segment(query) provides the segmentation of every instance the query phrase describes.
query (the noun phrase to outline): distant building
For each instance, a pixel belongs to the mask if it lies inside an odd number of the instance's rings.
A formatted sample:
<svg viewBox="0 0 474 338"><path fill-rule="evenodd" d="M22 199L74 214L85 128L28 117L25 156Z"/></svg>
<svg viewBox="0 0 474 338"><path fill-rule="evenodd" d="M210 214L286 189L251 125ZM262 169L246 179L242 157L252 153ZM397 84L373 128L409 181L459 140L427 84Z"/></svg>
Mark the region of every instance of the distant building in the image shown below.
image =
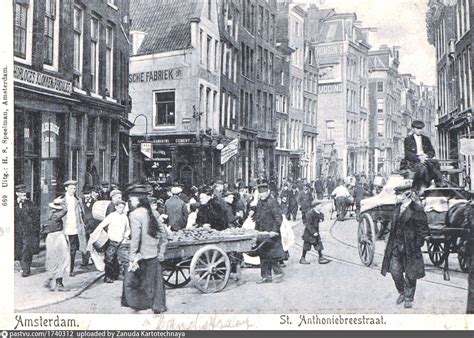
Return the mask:
<svg viewBox="0 0 474 338"><path fill-rule="evenodd" d="M359 26L355 13L338 14L333 11L319 11L314 9L309 11L308 18L311 22L319 22L319 31L316 46L316 59L319 65L317 121L320 131L318 137L324 161L321 165L322 176L343 177L369 171L369 147L368 128L369 124L368 97L368 51L371 47L367 40L367 31Z"/></svg>
<svg viewBox="0 0 474 338"><path fill-rule="evenodd" d="M373 160L369 171L376 174L389 175L394 170L398 168L401 160L404 156L402 133L402 117L400 105L401 97L401 91L399 80L398 67L400 63L398 48L391 49L384 45L377 50L370 50L369 55L369 97L370 119L370 147L371 151L370 156ZM408 114L406 118L412 118Z"/></svg>
<svg viewBox="0 0 474 338"><path fill-rule="evenodd" d="M49 216L49 203L64 191L63 182L69 179L78 180L78 195L82 194L84 184L97 185L104 181L109 183L117 181L124 185L129 179L129 140L128 133L131 125L127 118L130 107L128 90L129 24L129 1L99 1L84 0L79 2L52 0L15 0L14 5L14 44L15 136L15 184L24 183L31 199L41 210L41 222L46 221Z"/></svg>

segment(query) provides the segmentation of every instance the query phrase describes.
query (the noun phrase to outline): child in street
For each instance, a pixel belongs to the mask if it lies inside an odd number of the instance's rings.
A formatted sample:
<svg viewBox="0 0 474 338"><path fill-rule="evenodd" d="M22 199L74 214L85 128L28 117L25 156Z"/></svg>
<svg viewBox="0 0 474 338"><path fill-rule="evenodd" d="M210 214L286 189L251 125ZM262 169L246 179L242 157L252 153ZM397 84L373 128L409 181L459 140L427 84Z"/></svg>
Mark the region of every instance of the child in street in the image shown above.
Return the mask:
<svg viewBox="0 0 474 338"><path fill-rule="evenodd" d="M301 264L310 264L310 262L306 260L306 253L311 250L312 245L319 255L319 264L326 264L331 261L323 256L322 251L324 249L319 232L319 223L324 220L324 215L320 208L322 201L318 200L313 200L311 203L311 208L308 212L306 216L304 224L305 228L304 233L302 237L304 241L303 248L302 256L299 262Z"/></svg>
<svg viewBox="0 0 474 338"><path fill-rule="evenodd" d="M107 232L109 239L105 252L105 272L104 283L113 283L124 271L128 262L130 230L129 220L125 211L126 202L120 200L115 202L115 211L108 215L97 227L91 237L97 232L100 231L106 227L108 227ZM118 260L119 270L121 271L116 271L117 260Z"/></svg>

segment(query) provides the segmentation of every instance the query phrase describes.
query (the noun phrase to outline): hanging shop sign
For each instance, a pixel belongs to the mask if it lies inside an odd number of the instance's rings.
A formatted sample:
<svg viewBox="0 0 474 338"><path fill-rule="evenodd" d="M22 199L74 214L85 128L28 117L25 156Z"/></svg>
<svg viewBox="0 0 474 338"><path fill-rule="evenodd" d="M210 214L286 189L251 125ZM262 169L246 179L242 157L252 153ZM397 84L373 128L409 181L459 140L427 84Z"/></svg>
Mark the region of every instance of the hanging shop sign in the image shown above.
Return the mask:
<svg viewBox="0 0 474 338"><path fill-rule="evenodd" d="M230 142L226 147L221 150L221 164L223 164L225 163L231 158L238 153L239 140L240 139L236 138Z"/></svg>
<svg viewBox="0 0 474 338"><path fill-rule="evenodd" d="M66 81L62 79L49 75L26 68L18 65L14 65L14 81L45 89L63 94L71 95L72 89L72 82Z"/></svg>
<svg viewBox="0 0 474 338"><path fill-rule="evenodd" d="M144 143L141 143L140 146L141 153L142 153L149 158L153 158L153 152L152 143L148 142Z"/></svg>

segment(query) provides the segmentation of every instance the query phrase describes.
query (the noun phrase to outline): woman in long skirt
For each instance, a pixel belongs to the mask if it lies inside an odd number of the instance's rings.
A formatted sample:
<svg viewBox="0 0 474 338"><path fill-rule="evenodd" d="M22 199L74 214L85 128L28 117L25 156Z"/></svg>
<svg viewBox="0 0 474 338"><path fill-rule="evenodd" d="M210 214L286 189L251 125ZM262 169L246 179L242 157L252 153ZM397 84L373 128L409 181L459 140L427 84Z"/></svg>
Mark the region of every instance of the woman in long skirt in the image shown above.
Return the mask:
<svg viewBox="0 0 474 338"><path fill-rule="evenodd" d="M46 242L46 255L45 268L49 275L49 279L45 282L45 286L49 287L51 291L70 291L63 285L63 278L69 275L70 267L70 262L69 245L66 236L63 232L63 223L62 219L68 212L63 200L57 199L54 202L49 204L51 211L49 221L45 229L45 233L47 233Z"/></svg>
<svg viewBox="0 0 474 338"><path fill-rule="evenodd" d="M136 185L131 187L128 191L130 211L129 216L131 232L131 236L129 262L129 267L125 273L122 298L122 306L130 307L136 310L152 309L154 313L161 313L166 311L166 307L165 290L163 282L162 271L160 262L164 260L164 253L166 249L167 238L166 233L157 214L154 214L150 206L147 194L147 187L143 185Z"/></svg>

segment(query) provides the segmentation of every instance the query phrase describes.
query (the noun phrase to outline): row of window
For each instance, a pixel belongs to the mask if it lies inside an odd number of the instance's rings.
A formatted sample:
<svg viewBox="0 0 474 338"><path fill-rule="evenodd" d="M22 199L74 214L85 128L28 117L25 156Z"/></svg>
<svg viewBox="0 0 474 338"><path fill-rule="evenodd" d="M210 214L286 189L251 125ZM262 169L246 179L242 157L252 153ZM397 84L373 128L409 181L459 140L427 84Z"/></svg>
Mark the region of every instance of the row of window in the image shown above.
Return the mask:
<svg viewBox="0 0 474 338"><path fill-rule="evenodd" d="M346 103L347 111L354 112L358 111L357 110L358 105L357 100L357 94L356 90L348 89L346 89Z"/></svg>
<svg viewBox="0 0 474 338"><path fill-rule="evenodd" d="M301 48L293 46L292 48L296 49L295 50L291 55L291 64L298 67L303 68L304 58L304 53L303 55L304 50Z"/></svg>
<svg viewBox="0 0 474 338"><path fill-rule="evenodd" d="M269 10L259 5L258 11L257 34L265 40L273 44L275 36L275 14L270 14Z"/></svg>
<svg viewBox="0 0 474 338"><path fill-rule="evenodd" d="M201 118L201 123L200 127L207 129L213 127L213 122L214 114L217 110L218 100L218 92L209 87L205 86L201 84L199 94L199 104L200 102L199 109L203 114ZM226 102L221 102L220 112L227 115L224 111ZM232 111L232 107L230 107L230 111Z"/></svg>
<svg viewBox="0 0 474 338"><path fill-rule="evenodd" d="M303 133L303 125L302 121L294 119L291 119L290 124L289 136L290 142L290 149L299 149L302 147Z"/></svg>
<svg viewBox="0 0 474 338"><path fill-rule="evenodd" d="M241 90L240 93L240 126L243 127L252 128L253 126L252 116L253 108L253 94L247 91Z"/></svg>
<svg viewBox="0 0 474 338"><path fill-rule="evenodd" d="M222 74L235 83L237 82L237 66L238 50L235 48L233 48L231 42L226 42L228 43L223 43L222 48ZM215 48L218 49L218 43L216 40Z"/></svg>
<svg viewBox="0 0 474 338"><path fill-rule="evenodd" d="M470 14L471 16L470 0L457 0L456 9L456 29L457 39L460 39L466 32L470 30Z"/></svg>
<svg viewBox="0 0 474 338"><path fill-rule="evenodd" d="M288 148L287 143L288 121L285 119L278 119L277 117L276 122L276 131L277 135L276 148L281 148L286 149Z"/></svg>
<svg viewBox="0 0 474 338"><path fill-rule="evenodd" d="M317 78L318 78L317 74L316 74L309 72L305 72L304 77L305 77L305 81L304 85L305 85L304 89L309 92L316 94L317 94L318 87L317 86Z"/></svg>
<svg viewBox="0 0 474 338"><path fill-rule="evenodd" d="M291 106L298 109L302 109L303 107L303 95L302 84L303 80L300 79L295 77L292 77L290 84L291 102Z"/></svg>
<svg viewBox="0 0 474 338"><path fill-rule="evenodd" d="M266 49L259 46L257 48L257 79L261 80L264 83L270 84L274 84L274 54Z"/></svg>
<svg viewBox="0 0 474 338"><path fill-rule="evenodd" d="M200 29L199 36L199 48L200 64L204 66L208 71L212 71L217 72L218 70L219 54L219 42L217 39L213 39L210 35L206 35L202 29Z"/></svg>
<svg viewBox="0 0 474 338"><path fill-rule="evenodd" d="M276 97L276 112L287 114L288 112L288 103L287 96L285 95L277 94Z"/></svg>
<svg viewBox="0 0 474 338"><path fill-rule="evenodd" d="M88 87L92 93L101 94L110 97L118 97L114 91L114 63L119 62L120 80L124 87L126 82L126 71L128 63L125 55L120 54L118 61L114 59L114 35L115 27L110 23L103 24L99 18L94 16L85 17L83 8L79 6L74 6L73 17L73 78L74 86L79 89L84 89L83 79L87 75ZM45 0L46 7L44 17L44 67L48 70L58 71L59 33L59 17L61 13L58 0ZM33 12L34 2L16 2L15 7L15 35L14 52L19 62L31 63L31 48ZM90 46L90 65L88 74L84 74L84 54L86 41ZM99 93L99 67L105 67L105 86L103 93ZM105 35L105 46L104 65L99 64L101 49L100 43L102 34ZM127 97L126 89L122 87L119 97ZM109 3L115 6L115 1ZM87 29L89 34L85 36Z"/></svg>
<svg viewBox="0 0 474 338"><path fill-rule="evenodd" d="M254 49L247 45L242 42L241 45L241 74L249 79L254 80Z"/></svg>
<svg viewBox="0 0 474 338"><path fill-rule="evenodd" d="M357 121L353 120L347 119L346 124L346 134L349 140L356 141L358 140L363 141L367 141L368 139L368 122L366 118L361 118L359 121L359 125L357 125Z"/></svg>
<svg viewBox="0 0 474 338"><path fill-rule="evenodd" d="M304 113L304 123L309 125L316 126L316 117L317 105L317 101L305 98L304 99L304 103L303 107Z"/></svg>
<svg viewBox="0 0 474 338"><path fill-rule="evenodd" d="M263 91L257 90L256 97L256 107L257 125L260 130L264 130L273 131L274 103L274 95Z"/></svg>
<svg viewBox="0 0 474 338"><path fill-rule="evenodd" d="M229 34L234 40L238 40L238 31L239 21L238 12L232 7L228 1L224 1L222 5L222 14L224 25L224 30L229 33ZM209 3L212 0L208 0Z"/></svg>
<svg viewBox="0 0 474 338"><path fill-rule="evenodd" d="M221 119L220 124L225 128L235 130L237 129L236 117L236 113L237 97L231 93L227 93L225 90L221 94L221 101L220 105L221 109Z"/></svg>
<svg viewBox="0 0 474 338"><path fill-rule="evenodd" d="M461 111L463 111L471 106L473 102L473 87L471 61L472 56L471 51L471 46L470 46L461 52L459 57L456 62L457 64L459 79L458 83L460 96L460 107Z"/></svg>
<svg viewBox="0 0 474 338"><path fill-rule="evenodd" d="M381 118L377 120L377 137L393 138L395 131L399 130L399 127L396 121L389 119L388 118L386 122L384 118Z"/></svg>

